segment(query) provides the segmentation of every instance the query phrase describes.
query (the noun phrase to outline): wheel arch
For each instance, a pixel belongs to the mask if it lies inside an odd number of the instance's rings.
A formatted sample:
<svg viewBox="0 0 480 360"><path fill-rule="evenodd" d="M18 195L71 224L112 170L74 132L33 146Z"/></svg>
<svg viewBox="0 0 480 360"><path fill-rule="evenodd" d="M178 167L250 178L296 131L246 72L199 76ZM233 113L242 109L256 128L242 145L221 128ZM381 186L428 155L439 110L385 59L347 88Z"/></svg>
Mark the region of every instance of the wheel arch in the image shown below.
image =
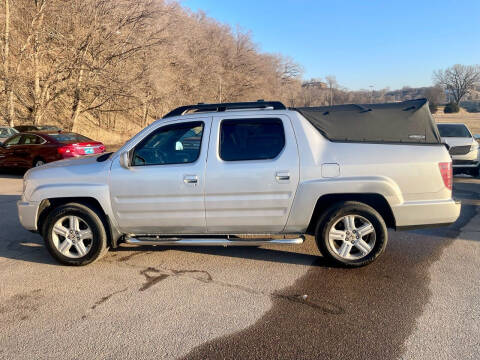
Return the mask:
<svg viewBox="0 0 480 360"><path fill-rule="evenodd" d="M327 194L323 195L318 198L308 225L306 233L313 235L314 233L317 220L326 209L339 202L350 201L355 201L360 202L372 207L374 209L382 216L386 224L387 228L396 228L396 224L392 209L385 197L380 194L374 193L342 193L340 194Z"/></svg>
<svg viewBox="0 0 480 360"><path fill-rule="evenodd" d="M62 205L70 203L77 203L86 206L95 211L100 217L104 225L107 235L107 241L108 245L114 248L117 247L117 241L119 237L112 225L110 218L101 205L101 204L95 197L60 197L56 198L48 198L41 201L38 212L37 221L37 227L41 235L44 236L44 230L45 220L52 210Z"/></svg>

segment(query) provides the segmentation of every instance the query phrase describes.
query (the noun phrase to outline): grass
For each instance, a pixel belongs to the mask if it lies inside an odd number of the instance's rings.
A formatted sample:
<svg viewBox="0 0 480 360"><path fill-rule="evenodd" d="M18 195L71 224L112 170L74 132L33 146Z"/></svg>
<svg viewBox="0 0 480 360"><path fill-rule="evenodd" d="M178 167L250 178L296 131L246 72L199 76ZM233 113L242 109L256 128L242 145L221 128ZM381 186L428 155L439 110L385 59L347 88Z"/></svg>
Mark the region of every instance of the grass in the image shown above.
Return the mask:
<svg viewBox="0 0 480 360"><path fill-rule="evenodd" d="M453 114L447 114L443 113L443 108L439 108L439 110L433 116L437 123L465 123L473 134L480 134L480 113L468 113L462 108L459 113Z"/></svg>

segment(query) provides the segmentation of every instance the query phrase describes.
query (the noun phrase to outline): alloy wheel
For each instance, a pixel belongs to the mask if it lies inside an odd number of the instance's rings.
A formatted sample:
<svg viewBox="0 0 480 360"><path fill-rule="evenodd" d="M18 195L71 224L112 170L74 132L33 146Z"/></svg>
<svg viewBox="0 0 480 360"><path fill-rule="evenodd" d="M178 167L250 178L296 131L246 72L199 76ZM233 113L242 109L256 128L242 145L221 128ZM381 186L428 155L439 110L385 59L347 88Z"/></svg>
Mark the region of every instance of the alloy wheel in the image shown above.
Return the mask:
<svg viewBox="0 0 480 360"><path fill-rule="evenodd" d="M350 214L339 218L331 227L328 234L329 245L336 255L344 259L351 260L358 260L363 258L369 254L375 246L376 236L375 228L369 220L364 217L358 215Z"/></svg>
<svg viewBox="0 0 480 360"><path fill-rule="evenodd" d="M77 216L70 215L60 218L54 225L52 229L52 236L53 244L60 253L66 257L74 259L84 257L91 250L93 241L93 234L90 228L86 222Z"/></svg>

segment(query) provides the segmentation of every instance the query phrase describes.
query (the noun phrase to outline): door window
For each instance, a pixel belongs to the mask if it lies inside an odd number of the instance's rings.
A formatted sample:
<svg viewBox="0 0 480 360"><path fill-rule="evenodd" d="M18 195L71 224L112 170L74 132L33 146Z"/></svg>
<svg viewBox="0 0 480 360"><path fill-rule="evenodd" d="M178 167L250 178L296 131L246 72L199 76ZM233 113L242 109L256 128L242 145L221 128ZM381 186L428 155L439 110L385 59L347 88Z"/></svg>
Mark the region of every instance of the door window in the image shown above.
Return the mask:
<svg viewBox="0 0 480 360"><path fill-rule="evenodd" d="M27 134L29 135L23 135L22 139L20 142L20 144L29 145L37 144L41 144L45 141L43 139L38 136L31 134Z"/></svg>
<svg viewBox="0 0 480 360"><path fill-rule="evenodd" d="M158 165L194 163L200 155L204 124L203 122L189 122L187 123L181 123L165 126L158 129L144 139L134 150L132 158L132 166Z"/></svg>
<svg viewBox="0 0 480 360"><path fill-rule="evenodd" d="M4 145L7 146L18 145L20 141L21 137L21 135L18 135L11 138L4 142Z"/></svg>
<svg viewBox="0 0 480 360"><path fill-rule="evenodd" d="M220 148L219 150L221 159L225 161L260 160L272 159L278 156L285 146L285 137L283 125L280 119L266 118L262 119L222 120L220 131Z"/></svg>

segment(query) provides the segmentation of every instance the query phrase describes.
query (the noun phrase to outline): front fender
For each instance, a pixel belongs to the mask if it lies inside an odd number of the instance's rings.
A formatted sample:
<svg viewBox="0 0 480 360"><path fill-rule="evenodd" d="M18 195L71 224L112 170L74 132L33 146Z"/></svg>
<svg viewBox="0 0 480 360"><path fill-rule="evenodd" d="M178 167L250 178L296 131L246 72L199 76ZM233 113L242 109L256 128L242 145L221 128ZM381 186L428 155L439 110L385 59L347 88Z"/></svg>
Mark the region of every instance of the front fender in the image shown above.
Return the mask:
<svg viewBox="0 0 480 360"><path fill-rule="evenodd" d="M109 188L107 184L101 184L69 183L67 184L56 183L52 184L44 184L40 185L33 190L30 196L30 201L41 203L40 202L47 199L66 198L91 198L97 200L110 223L113 238L114 237L118 237L118 225L112 210L111 206Z"/></svg>

